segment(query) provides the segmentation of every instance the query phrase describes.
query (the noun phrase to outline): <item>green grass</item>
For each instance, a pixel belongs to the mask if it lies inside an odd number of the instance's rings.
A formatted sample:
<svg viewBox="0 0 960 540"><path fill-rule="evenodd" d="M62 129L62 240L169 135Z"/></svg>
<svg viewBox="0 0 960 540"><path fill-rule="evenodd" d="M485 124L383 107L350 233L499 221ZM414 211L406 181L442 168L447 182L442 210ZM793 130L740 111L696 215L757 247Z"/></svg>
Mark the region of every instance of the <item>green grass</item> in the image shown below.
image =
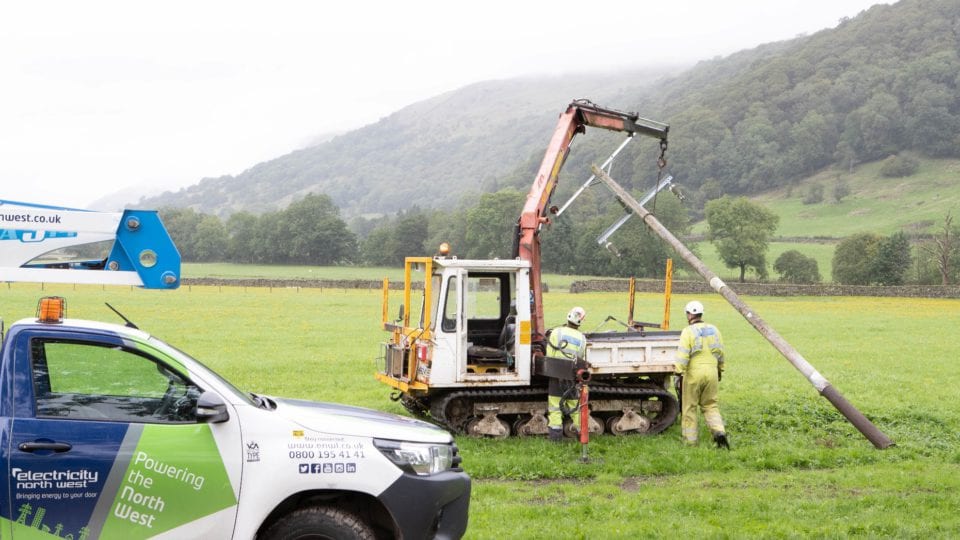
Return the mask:
<svg viewBox="0 0 960 540"><path fill-rule="evenodd" d="M734 451L683 447L677 425L658 437L596 437L587 447L591 463L581 464L578 444L553 445L533 438L496 441L457 437L466 469L474 479L468 538L637 538L641 537L778 538L813 537L951 538L960 536L960 409L954 406L960 373L956 368L955 320L960 300L824 297L744 298L751 308L803 355L845 397L897 443L893 448L878 451L853 427L720 296L703 296L707 320L721 327L730 361L721 386L721 407ZM185 287L175 291L147 291L124 287L14 285L0 287L0 311L6 322L34 315L38 296L55 293L67 297L70 317L120 321L102 304L106 300L146 330L193 354L243 389L276 395L353 404L404 414L401 407L388 399L389 390L373 380L379 343L387 336L380 328L380 291L290 288ZM545 295L547 324L559 324L570 305L583 305L588 312L585 328L593 331L606 316L626 317L626 295L608 293L574 294L553 290ZM658 319L664 310L659 295L639 294L636 317ZM678 295L672 299L671 326L681 328L682 306L694 296Z"/></svg>
<svg viewBox="0 0 960 540"><path fill-rule="evenodd" d="M764 194L756 200L782 217L776 235L791 237L819 237L840 238L861 232L871 232L888 235L901 230L912 233L919 231L931 232L937 224L942 225L945 215L952 210L955 215L960 205L960 193L957 182L960 171L960 160L923 160L920 170L912 176L903 178L883 178L879 173L880 161L856 168L852 174L845 171L828 170L803 181L788 194L784 188ZM824 186L825 198L824 203L805 205L801 202L814 181ZM838 204L832 200L833 186L839 180L847 181L852 193Z"/></svg>

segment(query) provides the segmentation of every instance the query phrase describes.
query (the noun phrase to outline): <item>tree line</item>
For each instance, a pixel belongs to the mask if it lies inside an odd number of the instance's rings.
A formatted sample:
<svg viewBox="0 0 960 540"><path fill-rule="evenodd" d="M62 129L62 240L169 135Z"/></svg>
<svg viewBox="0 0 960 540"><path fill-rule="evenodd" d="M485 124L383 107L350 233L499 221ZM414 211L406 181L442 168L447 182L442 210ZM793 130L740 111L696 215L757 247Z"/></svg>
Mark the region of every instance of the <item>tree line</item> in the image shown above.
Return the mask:
<svg viewBox="0 0 960 540"><path fill-rule="evenodd" d="M355 262L356 235L350 231L340 216L340 212L327 195L309 194L282 210L256 215L243 211L233 214L225 221L214 215L200 213L191 208L164 208L160 210L161 218L185 261L277 264L334 265Z"/></svg>
<svg viewBox="0 0 960 540"><path fill-rule="evenodd" d="M468 200L449 211L422 209L416 206L391 216L353 219L348 225L328 195L309 194L282 210L258 215L240 211L225 220L190 209L163 208L160 215L185 261L271 264L401 266L406 256L432 256L443 241L451 245L455 256L471 259L511 258L514 250L515 225L525 199L523 192L509 188ZM587 196L580 207L553 219L541 233L543 268L545 272L602 276L659 278L664 276L666 260L674 256L671 247L649 231L640 219L630 219L611 237L612 241L599 244L596 239L624 214L619 206L603 210L599 202ZM903 231L887 236L862 232L841 240L834 249L831 278L836 283L854 285L950 284L960 282L960 228L947 213L941 226L928 238L912 244ZM706 203L707 238L716 248L725 267L737 270L742 282L750 271L761 281L770 280L767 253L780 219L770 211L744 197L724 196ZM790 283L817 283L823 280L817 261L795 249L783 253L771 264L778 281ZM652 204L658 220L678 237L689 235L692 223L686 208L673 197L661 197Z"/></svg>

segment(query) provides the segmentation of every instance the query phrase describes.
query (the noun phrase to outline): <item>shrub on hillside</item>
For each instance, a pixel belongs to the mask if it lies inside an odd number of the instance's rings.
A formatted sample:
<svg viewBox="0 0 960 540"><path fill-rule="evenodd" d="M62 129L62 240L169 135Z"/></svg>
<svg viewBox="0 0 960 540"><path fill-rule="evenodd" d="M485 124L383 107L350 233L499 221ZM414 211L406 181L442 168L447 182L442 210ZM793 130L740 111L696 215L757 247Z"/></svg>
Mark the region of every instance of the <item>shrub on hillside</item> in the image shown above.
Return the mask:
<svg viewBox="0 0 960 540"><path fill-rule="evenodd" d="M892 178L906 177L915 174L919 168L919 161L911 157L904 155L891 155L883 161L880 169L880 173L883 177Z"/></svg>
<svg viewBox="0 0 960 540"><path fill-rule="evenodd" d="M803 204L807 205L812 204L818 204L824 201L824 188L822 184L818 183L810 184L808 191L803 200Z"/></svg>
<svg viewBox="0 0 960 540"><path fill-rule="evenodd" d="M834 201L839 204L842 200L842 199L850 195L850 189L849 185L846 180L838 178L834 186L833 195Z"/></svg>

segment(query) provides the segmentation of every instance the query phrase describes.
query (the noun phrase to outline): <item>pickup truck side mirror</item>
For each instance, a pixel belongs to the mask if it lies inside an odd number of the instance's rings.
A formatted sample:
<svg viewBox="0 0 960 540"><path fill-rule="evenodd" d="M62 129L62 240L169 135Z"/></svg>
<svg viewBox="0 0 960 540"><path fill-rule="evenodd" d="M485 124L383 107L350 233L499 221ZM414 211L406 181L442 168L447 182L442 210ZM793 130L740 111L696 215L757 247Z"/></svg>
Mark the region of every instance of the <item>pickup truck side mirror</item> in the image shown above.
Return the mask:
<svg viewBox="0 0 960 540"><path fill-rule="evenodd" d="M221 396L211 391L206 391L198 398L196 415L197 421L201 423L221 423L229 420L229 415L226 405Z"/></svg>

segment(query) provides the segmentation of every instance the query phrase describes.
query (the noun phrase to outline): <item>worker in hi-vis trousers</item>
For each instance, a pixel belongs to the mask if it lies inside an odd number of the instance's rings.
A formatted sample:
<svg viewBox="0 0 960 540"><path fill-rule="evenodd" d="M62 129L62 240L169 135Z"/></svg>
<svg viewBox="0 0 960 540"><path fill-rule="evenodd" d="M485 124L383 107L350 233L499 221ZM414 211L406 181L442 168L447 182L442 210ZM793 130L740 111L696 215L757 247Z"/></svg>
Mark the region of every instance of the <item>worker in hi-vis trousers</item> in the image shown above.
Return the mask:
<svg viewBox="0 0 960 540"><path fill-rule="evenodd" d="M568 312L566 324L552 329L549 333L547 355L556 358L564 358L574 362L578 359L585 359L587 343L586 338L579 328L585 317L585 310L581 307L574 307ZM548 436L551 441L562 441L563 433L562 425L563 418L562 407L573 411L569 414L576 430L580 427L580 417L576 394L570 400L567 392L573 388L573 382L550 377L548 383Z"/></svg>
<svg viewBox="0 0 960 540"><path fill-rule="evenodd" d="M718 448L730 449L718 404L719 385L724 367L724 354L722 337L716 326L702 321L704 309L699 301L691 301L686 306L685 311L689 325L681 331L680 341L675 358L676 384L678 396L681 402L681 431L684 442L690 445L697 445L699 432L698 411L702 413Z"/></svg>

